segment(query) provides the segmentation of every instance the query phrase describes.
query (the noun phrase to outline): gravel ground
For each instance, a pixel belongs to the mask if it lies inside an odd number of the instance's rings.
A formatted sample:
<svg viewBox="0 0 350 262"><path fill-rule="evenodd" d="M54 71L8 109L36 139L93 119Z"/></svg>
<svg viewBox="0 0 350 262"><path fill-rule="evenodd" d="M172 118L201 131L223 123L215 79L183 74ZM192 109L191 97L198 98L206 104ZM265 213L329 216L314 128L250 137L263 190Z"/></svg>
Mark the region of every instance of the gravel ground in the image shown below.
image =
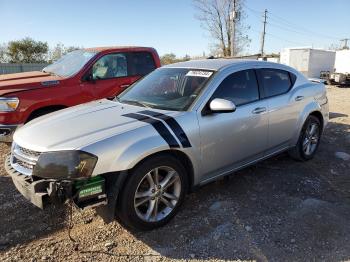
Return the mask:
<svg viewBox="0 0 350 262"><path fill-rule="evenodd" d="M124 229L117 223L106 224L92 211L80 212L74 209L72 236L77 242L71 242L68 236L67 223L68 209L51 209L43 211L36 208L26 201L15 189L10 179L1 166L0 173L0 261L175 261L180 260L207 261L233 260L282 261L350 261L350 133L350 89L328 87L328 93L330 104L331 119L315 159L306 163L296 162L290 159L286 153L243 170L228 178L205 186L188 196L180 212L167 226L151 232L141 233L132 233ZM0 145L0 160L3 161L10 148L5 145Z"/></svg>

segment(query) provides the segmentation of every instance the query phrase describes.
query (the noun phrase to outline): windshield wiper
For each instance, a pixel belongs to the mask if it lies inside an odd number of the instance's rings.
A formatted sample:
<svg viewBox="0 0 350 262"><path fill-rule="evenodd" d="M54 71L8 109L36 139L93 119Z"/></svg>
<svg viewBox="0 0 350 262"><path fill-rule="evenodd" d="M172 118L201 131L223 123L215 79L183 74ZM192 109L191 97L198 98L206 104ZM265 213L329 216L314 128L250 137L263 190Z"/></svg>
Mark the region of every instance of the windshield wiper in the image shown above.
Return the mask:
<svg viewBox="0 0 350 262"><path fill-rule="evenodd" d="M134 100L120 100L118 97L116 98L118 102L123 103L134 105L140 106L148 108L150 108L152 107L148 104L147 103Z"/></svg>
<svg viewBox="0 0 350 262"><path fill-rule="evenodd" d="M59 76L59 75L55 73L50 71L42 70L42 72L50 74L52 76Z"/></svg>

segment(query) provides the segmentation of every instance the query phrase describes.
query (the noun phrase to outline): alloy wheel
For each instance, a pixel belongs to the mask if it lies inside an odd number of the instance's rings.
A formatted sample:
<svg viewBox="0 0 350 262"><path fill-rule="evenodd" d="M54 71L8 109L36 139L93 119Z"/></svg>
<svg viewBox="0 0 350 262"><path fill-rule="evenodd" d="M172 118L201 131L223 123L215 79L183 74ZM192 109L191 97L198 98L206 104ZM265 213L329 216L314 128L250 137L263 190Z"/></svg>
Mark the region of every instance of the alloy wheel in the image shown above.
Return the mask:
<svg viewBox="0 0 350 262"><path fill-rule="evenodd" d="M148 222L157 222L168 216L176 206L179 200L181 192L181 180L179 175L173 168L166 166L162 166L153 169L146 174L141 180L136 190L134 197L134 206L136 213L141 220Z"/></svg>
<svg viewBox="0 0 350 262"><path fill-rule="evenodd" d="M317 147L319 140L320 136L319 131L319 126L317 123L311 122L313 123L310 123L305 132L304 140L303 141L302 146L304 154L308 156L312 155L315 151Z"/></svg>

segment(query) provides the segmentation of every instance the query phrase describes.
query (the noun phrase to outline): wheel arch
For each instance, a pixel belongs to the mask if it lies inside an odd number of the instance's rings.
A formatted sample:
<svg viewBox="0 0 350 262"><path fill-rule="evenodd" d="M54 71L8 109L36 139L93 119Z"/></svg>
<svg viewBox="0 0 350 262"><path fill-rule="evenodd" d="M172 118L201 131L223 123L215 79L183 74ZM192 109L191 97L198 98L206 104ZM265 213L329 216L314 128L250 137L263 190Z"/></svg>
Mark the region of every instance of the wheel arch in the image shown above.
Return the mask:
<svg viewBox="0 0 350 262"><path fill-rule="evenodd" d="M67 108L67 106L57 104L59 105L52 105L39 107L35 109L30 113L25 121L26 123L30 121L43 114L52 112Z"/></svg>
<svg viewBox="0 0 350 262"><path fill-rule="evenodd" d="M311 115L316 117L320 121L322 130L323 130L324 126L324 121L323 116L321 112L316 110L316 111L311 112L309 115L309 116Z"/></svg>
<svg viewBox="0 0 350 262"><path fill-rule="evenodd" d="M131 169L132 170L133 170L146 161L151 158L161 155L170 155L180 160L180 161L184 166L187 172L187 174L189 181L189 185L188 185L190 190L193 188L194 184L194 169L193 164L189 156L185 153L179 150L175 150L169 149L168 150L164 150L153 153L145 157L137 162Z"/></svg>
<svg viewBox="0 0 350 262"><path fill-rule="evenodd" d="M120 194L122 189L130 177L130 173L140 165L149 159L161 155L169 155L174 156L178 159L183 163L188 175L189 181L188 190L191 191L194 189L194 168L192 162L187 154L179 150L174 150L169 149L156 152L146 156L137 162L133 167L128 170L122 171L111 172L104 175L105 177L109 177L109 183L111 183L107 190L107 194L110 200L107 206L101 206L96 209L98 214L103 218L104 222L109 223L113 221L117 212L116 207L117 204L120 199Z"/></svg>
<svg viewBox="0 0 350 262"><path fill-rule="evenodd" d="M299 138L300 133L305 122L307 118L311 115L315 116L316 117L320 120L322 127L322 131L324 126L324 121L321 109L321 107L315 102L313 103L308 104L300 114L299 119L296 126L295 134L292 141L292 146L294 146L297 142Z"/></svg>

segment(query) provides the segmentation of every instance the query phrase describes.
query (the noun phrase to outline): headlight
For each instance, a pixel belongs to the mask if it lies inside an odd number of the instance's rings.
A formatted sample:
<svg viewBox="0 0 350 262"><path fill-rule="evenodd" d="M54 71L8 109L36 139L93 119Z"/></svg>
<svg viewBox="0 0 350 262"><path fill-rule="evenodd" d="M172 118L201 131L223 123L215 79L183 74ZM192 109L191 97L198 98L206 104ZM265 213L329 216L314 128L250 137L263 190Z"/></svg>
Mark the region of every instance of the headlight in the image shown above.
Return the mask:
<svg viewBox="0 0 350 262"><path fill-rule="evenodd" d="M33 176L44 178L55 179L79 179L86 178L90 177L92 173L97 161L97 157L89 153L81 151L59 151L53 152L42 153L39 158L33 170Z"/></svg>
<svg viewBox="0 0 350 262"><path fill-rule="evenodd" d="M16 97L0 97L0 112L8 112L15 111L17 108L19 104L19 99Z"/></svg>

